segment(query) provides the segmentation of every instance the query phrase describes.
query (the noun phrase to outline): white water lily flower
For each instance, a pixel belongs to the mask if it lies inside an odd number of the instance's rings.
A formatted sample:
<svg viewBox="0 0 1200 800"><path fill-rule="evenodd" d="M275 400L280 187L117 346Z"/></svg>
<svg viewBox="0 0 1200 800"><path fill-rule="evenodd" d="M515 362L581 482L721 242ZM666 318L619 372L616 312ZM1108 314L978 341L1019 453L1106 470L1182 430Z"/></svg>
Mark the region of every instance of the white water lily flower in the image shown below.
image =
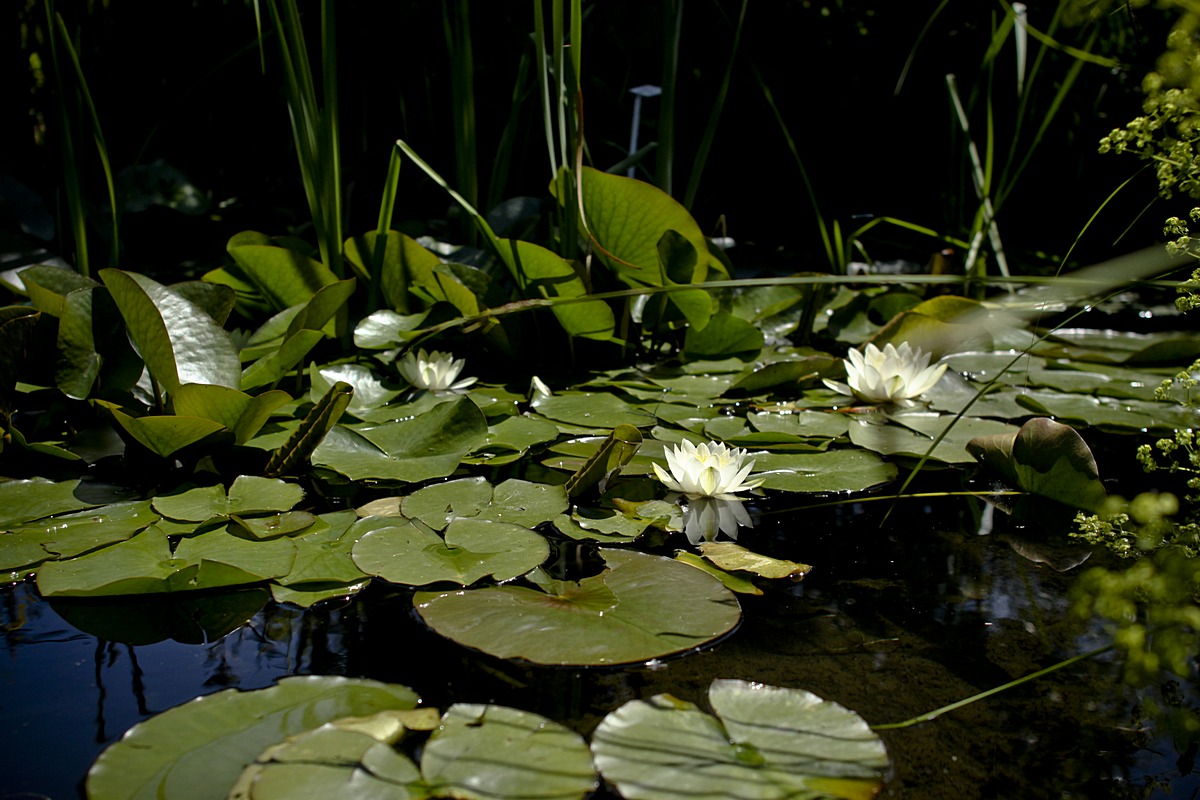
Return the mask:
<svg viewBox="0 0 1200 800"><path fill-rule="evenodd" d="M898 348L889 343L881 350L873 344L867 344L865 351L851 350L845 362L848 384L825 379L826 386L843 394L856 397L868 403L881 404L905 401L919 396L934 386L946 371L947 364L929 365L931 355L904 342Z"/></svg>
<svg viewBox="0 0 1200 800"><path fill-rule="evenodd" d="M438 392L450 390L455 391L464 389L476 382L477 378L472 377L456 381L465 363L463 359L455 360L452 354L436 351L427 354L423 348L415 354L409 352L397 365L402 376L415 388Z"/></svg>
<svg viewBox="0 0 1200 800"><path fill-rule="evenodd" d="M689 501L683 515L684 532L691 544L696 545L703 541L713 541L720 531L732 538L736 540L739 526L753 527L753 522L740 499L725 500L713 498L696 498Z"/></svg>
<svg viewBox="0 0 1200 800"><path fill-rule="evenodd" d="M670 473L665 472L657 463L653 465L656 475L670 490L687 495L691 499L702 498L733 499L732 494L756 488L762 481L745 482L755 462L743 463L746 453L741 449L729 449L725 445L716 443L704 443L696 445L686 440L674 448L667 448L665 453Z"/></svg>

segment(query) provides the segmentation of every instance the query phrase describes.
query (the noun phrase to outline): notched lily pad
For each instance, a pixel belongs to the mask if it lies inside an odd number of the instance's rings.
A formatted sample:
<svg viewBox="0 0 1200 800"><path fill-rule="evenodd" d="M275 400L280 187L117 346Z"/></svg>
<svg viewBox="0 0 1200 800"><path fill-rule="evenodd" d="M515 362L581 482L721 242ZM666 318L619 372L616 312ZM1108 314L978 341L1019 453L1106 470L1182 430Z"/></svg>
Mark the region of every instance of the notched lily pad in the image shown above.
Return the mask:
<svg viewBox="0 0 1200 800"><path fill-rule="evenodd" d="M708 715L694 705L667 695L628 702L604 718L593 735L592 749L597 769L628 800L660 800L664 798L727 797L763 800L790 797L867 799L876 795L889 762L882 741L857 714L806 691L724 679L712 683L708 699L716 716Z"/></svg>
<svg viewBox="0 0 1200 800"><path fill-rule="evenodd" d="M504 658L521 658L535 663L593 665L638 662L695 648L729 632L740 620L740 608L735 597L711 576L667 558L602 547L605 571L577 582L540 580L538 589L512 585L455 592L422 592L413 597L418 613L435 631L464 645Z"/></svg>

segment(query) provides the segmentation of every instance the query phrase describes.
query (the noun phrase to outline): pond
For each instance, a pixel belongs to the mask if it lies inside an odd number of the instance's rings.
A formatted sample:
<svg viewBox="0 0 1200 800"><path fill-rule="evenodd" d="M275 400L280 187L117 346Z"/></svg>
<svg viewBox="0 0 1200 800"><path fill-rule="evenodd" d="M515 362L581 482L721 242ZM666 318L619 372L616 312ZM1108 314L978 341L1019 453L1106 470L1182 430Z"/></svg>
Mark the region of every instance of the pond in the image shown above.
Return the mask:
<svg viewBox="0 0 1200 800"><path fill-rule="evenodd" d="M5 655L0 665L5 720L3 798L75 798L91 760L133 724L194 697L222 690L265 688L286 675L346 675L408 685L436 708L459 702L496 703L536 712L588 735L603 716L626 702L664 692L701 704L713 678L735 677L777 686L803 687L855 710L871 724L903 721L1030 673L1104 643L1099 629L1070 615L1066 593L1073 578L1029 557L1042 537L972 496L904 500L884 523L888 502L867 496L860 502L797 510L788 502L757 503L755 528L742 531L739 542L756 551L813 565L802 581L770 588L762 597L743 598L745 618L736 632L696 653L623 668L548 668L496 659L459 646L429 630L414 614L410 592L379 584L354 598L303 609L271 602L266 592L242 592L242 600L203 616L204 600L187 601L165 614L162 601L42 601L28 582L4 590ZM883 732L891 764L881 796L901 798L1189 796L1200 784L1170 742L1139 726L1134 691L1120 689L1120 667L1109 654L1081 663L912 728ZM208 642L196 618L235 630ZM139 639L135 645L111 639L122 630ZM238 605L251 616L243 626L235 618Z"/></svg>

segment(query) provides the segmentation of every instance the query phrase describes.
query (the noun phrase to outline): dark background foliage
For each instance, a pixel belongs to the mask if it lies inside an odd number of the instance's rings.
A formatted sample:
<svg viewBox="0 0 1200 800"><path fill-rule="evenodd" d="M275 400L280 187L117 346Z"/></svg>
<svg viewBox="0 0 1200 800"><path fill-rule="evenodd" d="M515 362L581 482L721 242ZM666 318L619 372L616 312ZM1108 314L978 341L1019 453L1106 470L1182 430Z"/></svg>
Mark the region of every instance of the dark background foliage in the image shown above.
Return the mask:
<svg viewBox="0 0 1200 800"><path fill-rule="evenodd" d="M999 3L949 2L920 39L937 3L779 1L750 4L725 106L692 213L708 233L726 231L743 247L732 254L739 267L771 266L776 272L825 268L815 215L762 87L769 87L810 172L823 215L851 229L872 214L896 217L961 236L975 210L969 163L947 96L944 75L956 73L981 147L986 123L982 58L1005 8ZM74 1L56 5L77 42L116 171L161 160L183 172L209 201L205 213L188 215L160 206L123 216L124 269L202 271L220 262L227 237L243 229L306 234L307 212L296 166L280 72L269 32L263 73L252 4L245 2ZM451 62L443 33L442 4L417 0L383 3L349 0L337 3L339 84L348 234L374 227L390 144L402 137L447 177L454 174L450 84ZM1137 84L1162 45L1156 17L1106 17L1095 48L1123 60L1123 71L1087 65L1015 189L998 207L998 222L1011 258L1026 271L1054 265L1104 199L1139 166L1130 160L1096 154L1097 139L1138 112ZM532 59L532 10L527 3L470 3L480 181L486 195L502 132L516 106L511 166L495 196L546 196L549 171L532 63L524 91L513 97L522 56ZM626 156L634 86L661 82L665 26L674 2L606 0L585 5L583 83L589 157L603 169ZM62 217L56 77L50 74L45 6L34 0L19 0L6 6L0 105L5 111L0 173L33 191L51 217ZM740 2L691 0L684 5L677 88L674 195L681 198L730 54ZM445 195L409 165L402 174L396 217L415 230L462 238ZM1076 259L1102 258L1155 193L1151 176L1141 176L1098 219ZM1015 72L1011 42L998 56L992 91L999 160L1005 155L1015 122ZM923 259L940 245L927 239L891 233L871 239L873 257ZM88 196L101 216L105 195L96 151L86 139L77 150ZM1058 52L1049 55L1033 107L1045 109L1071 59ZM8 236L38 211L5 182L3 228ZM1134 249L1156 235L1160 214L1152 213L1117 249ZM644 104L641 143L656 138L659 102ZM1029 11L1033 26L1047 26L1053 5ZM319 27L316 3L303 4L311 34ZM1065 43L1084 38L1081 28L1055 32ZM652 153L641 174L650 179L657 168ZM1035 113L1022 126L1027 140L1039 118Z"/></svg>

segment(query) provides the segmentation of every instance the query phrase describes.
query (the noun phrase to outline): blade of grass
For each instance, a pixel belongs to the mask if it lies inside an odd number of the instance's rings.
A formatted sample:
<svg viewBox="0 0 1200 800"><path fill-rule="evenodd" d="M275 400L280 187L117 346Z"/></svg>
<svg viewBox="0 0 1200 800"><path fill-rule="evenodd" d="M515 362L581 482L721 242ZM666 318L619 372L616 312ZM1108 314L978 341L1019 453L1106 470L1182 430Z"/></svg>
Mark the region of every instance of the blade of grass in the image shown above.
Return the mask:
<svg viewBox="0 0 1200 800"><path fill-rule="evenodd" d="M61 15L55 12L54 17L59 38L70 60L75 76L77 92L87 112L93 139L100 160L108 194L111 213L111 243L109 255L110 264L115 266L120 264L120 238L119 231L120 209L117 202L114 178L105 141L98 114L77 52ZM79 213L84 214L81 206Z"/></svg>
<svg viewBox="0 0 1200 800"><path fill-rule="evenodd" d="M371 278L368 294L368 314L379 309L382 289L382 271L398 186L402 159L398 145L393 145L389 160L389 165L381 200L371 264ZM407 296L407 274L402 270L398 277L402 286L397 295L400 299L400 308L394 309L403 314L408 313Z"/></svg>
<svg viewBox="0 0 1200 800"><path fill-rule="evenodd" d="M479 190L474 93L474 72L468 0L458 0L458 3L442 2L443 29L450 63L452 116L454 129L455 177L458 188L475 207L479 205ZM465 231L466 243L472 246L476 245L475 228L467 225Z"/></svg>
<svg viewBox="0 0 1200 800"><path fill-rule="evenodd" d="M665 0L662 5L663 43L663 57L661 82L662 93L659 105L657 170L656 183L666 194L671 194L673 182L675 102L684 5L682 0Z"/></svg>
<svg viewBox="0 0 1200 800"><path fill-rule="evenodd" d="M58 38L52 0L45 0L45 12L50 33L49 38L52 66L58 89L60 138L59 145L62 162L64 192L66 196L68 222L75 251L73 260L79 273L87 277L90 273L87 224L82 194L82 183L75 151L75 140L73 119L67 98L66 83L58 54Z"/></svg>

